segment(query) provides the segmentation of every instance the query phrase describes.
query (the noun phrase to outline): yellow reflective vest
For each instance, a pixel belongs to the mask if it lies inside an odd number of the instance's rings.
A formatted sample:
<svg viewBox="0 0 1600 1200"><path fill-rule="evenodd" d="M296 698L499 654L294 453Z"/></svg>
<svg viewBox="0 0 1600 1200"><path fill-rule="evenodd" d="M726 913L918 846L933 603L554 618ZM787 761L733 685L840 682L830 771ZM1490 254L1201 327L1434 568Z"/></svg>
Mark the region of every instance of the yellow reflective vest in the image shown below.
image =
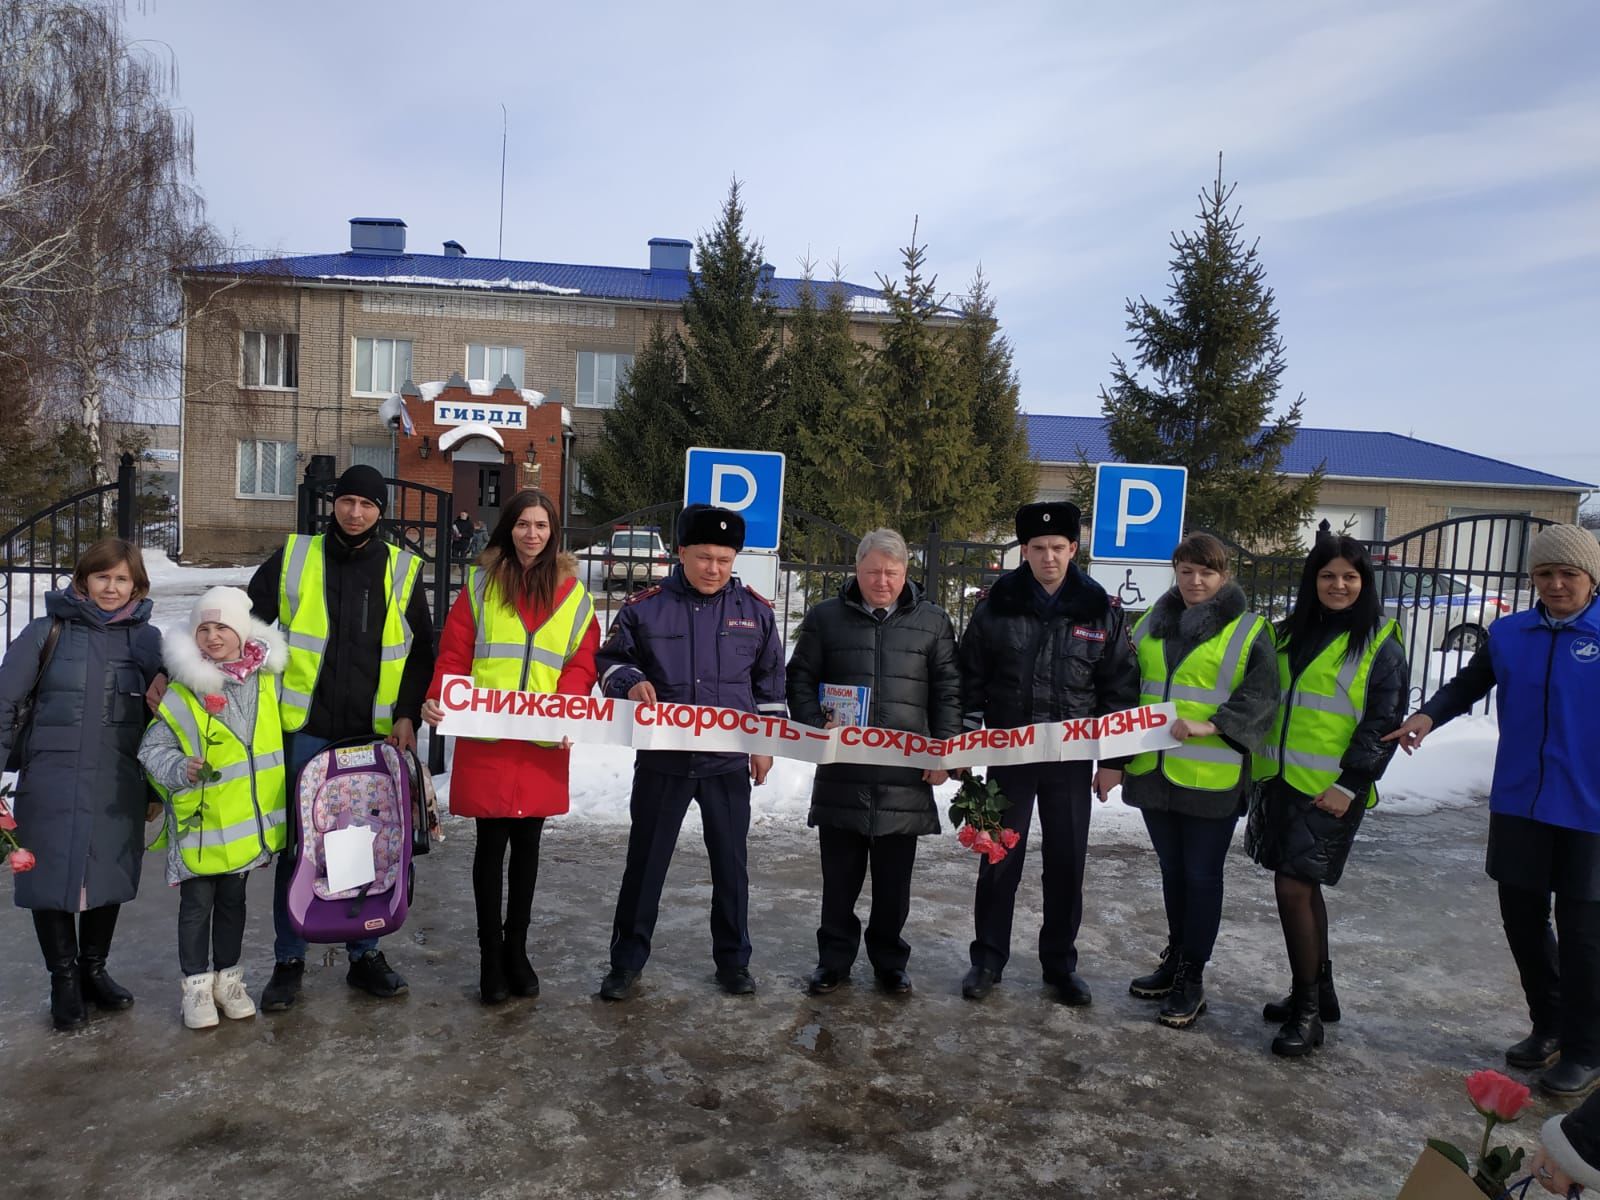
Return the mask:
<svg viewBox="0 0 1600 1200"><path fill-rule="evenodd" d="M1265 618L1246 612L1187 654L1169 675L1162 639L1148 633L1149 611L1136 624L1132 635L1141 671L1141 705L1173 701L1178 717L1196 721L1209 720L1243 682L1251 647L1257 638L1270 632ZM1134 756L1125 769L1131 775L1146 775L1160 768L1166 779L1177 786L1204 791L1226 791L1237 787L1243 778L1243 756L1218 735L1190 739L1177 748Z"/></svg>
<svg viewBox="0 0 1600 1200"><path fill-rule="evenodd" d="M472 671L473 682L478 687L551 693L557 690L562 669L577 651L593 617L592 598L578 580L539 627L529 632L516 608L492 590L490 572L474 566L468 572L467 589L476 630Z"/></svg>
<svg viewBox="0 0 1600 1200"><path fill-rule="evenodd" d="M221 778L170 792L156 785L168 806L167 827L151 848L162 848L175 836L183 865L195 875L225 874L247 868L265 852L283 851L286 843L286 778L283 737L278 704L279 676L257 671L258 699L254 729L248 746L221 721L208 714L200 700L183 683L171 682L159 707L158 717L172 729L186 757L202 756Z"/></svg>
<svg viewBox="0 0 1600 1200"><path fill-rule="evenodd" d="M325 581L324 535L293 534L286 540L279 589L279 622L288 635L288 662L283 674L280 710L283 730L291 732L305 727L329 638L329 617ZM388 544L385 582L388 598L381 638L381 654L371 727L381 736L390 733L404 667L414 636L404 617L421 570L421 559L416 555Z"/></svg>
<svg viewBox="0 0 1600 1200"><path fill-rule="evenodd" d="M1280 683L1283 694L1264 753L1256 759L1252 774L1259 780L1281 775L1287 784L1307 796L1318 796L1338 780L1343 756L1365 711L1370 673L1382 644L1389 638L1401 636L1396 621L1386 621L1356 658L1348 658L1349 635L1340 633L1297 677L1291 677L1287 645L1279 645L1277 653Z"/></svg>

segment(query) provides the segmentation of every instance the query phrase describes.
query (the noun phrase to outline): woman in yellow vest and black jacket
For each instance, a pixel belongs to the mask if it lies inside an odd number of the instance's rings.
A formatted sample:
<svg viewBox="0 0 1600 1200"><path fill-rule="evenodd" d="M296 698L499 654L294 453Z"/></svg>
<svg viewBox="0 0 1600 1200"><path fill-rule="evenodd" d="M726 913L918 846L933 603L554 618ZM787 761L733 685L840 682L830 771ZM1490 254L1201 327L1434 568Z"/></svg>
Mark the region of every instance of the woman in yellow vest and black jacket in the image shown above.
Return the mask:
<svg viewBox="0 0 1600 1200"><path fill-rule="evenodd" d="M1341 1017L1329 960L1327 913L1321 887L1337 885L1360 822L1395 748L1380 739L1404 718L1409 692L1409 667L1396 623L1383 615L1380 590L1364 548L1348 537L1320 534L1305 565L1295 606L1275 635L1282 699L1264 753L1255 762L1256 783L1247 823L1246 846L1254 861L1275 872L1275 891L1292 973L1291 995L1264 1008L1265 1019L1282 1025L1271 1049L1280 1056L1305 1056L1323 1041L1323 1023Z"/></svg>
<svg viewBox="0 0 1600 1200"><path fill-rule="evenodd" d="M594 687L599 640L590 597L576 575L576 558L559 550L560 532L555 502L545 493L531 489L518 492L505 506L477 566L472 567L446 622L423 718L435 727L444 716L438 700L445 676L470 675L478 686L538 692L584 695ZM526 949L544 818L568 812L569 745L546 746L524 741L458 738L452 767L449 805L454 815L476 817L477 837L472 872L481 958L480 996L485 1005L503 1002L511 994L537 996L540 986ZM502 920L502 881L507 891Z"/></svg>
<svg viewBox="0 0 1600 1200"><path fill-rule="evenodd" d="M1260 750L1277 709L1279 690L1275 652L1266 620L1248 610L1244 592L1231 581L1227 548L1210 534L1194 533L1181 540L1172 557L1178 582L1135 625L1133 636L1141 672L1141 703L1176 702L1178 717L1172 732L1183 744L1174 750L1137 755L1126 767L1121 795L1126 803L1141 810L1160 863L1169 940L1156 971L1131 981L1130 992L1139 997L1164 1000L1158 1020L1171 1027L1188 1027L1205 1009L1203 974L1221 924L1224 861L1249 788L1252 756Z"/></svg>

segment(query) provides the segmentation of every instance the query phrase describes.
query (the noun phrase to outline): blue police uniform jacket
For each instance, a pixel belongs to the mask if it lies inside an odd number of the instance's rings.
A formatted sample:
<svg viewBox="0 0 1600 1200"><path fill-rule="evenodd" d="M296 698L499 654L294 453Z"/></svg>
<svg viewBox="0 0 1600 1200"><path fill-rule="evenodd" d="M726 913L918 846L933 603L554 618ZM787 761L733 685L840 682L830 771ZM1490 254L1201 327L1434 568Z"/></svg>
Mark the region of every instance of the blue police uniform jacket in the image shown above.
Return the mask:
<svg viewBox="0 0 1600 1200"><path fill-rule="evenodd" d="M1600 602L1593 602L1567 625L1552 627L1539 607L1503 617L1489 626L1488 645L1496 688L1496 707L1500 734L1491 793L1491 811L1592 833L1600 833Z"/></svg>
<svg viewBox="0 0 1600 1200"><path fill-rule="evenodd" d="M659 702L706 705L774 716L786 716L784 650L771 604L734 577L714 595L701 595L685 580L680 565L662 584L633 596L616 615L596 659L601 691L606 696L624 698L637 683L647 680L654 685ZM639 751L637 764L669 775L708 776L747 768L747 755L677 751Z"/></svg>

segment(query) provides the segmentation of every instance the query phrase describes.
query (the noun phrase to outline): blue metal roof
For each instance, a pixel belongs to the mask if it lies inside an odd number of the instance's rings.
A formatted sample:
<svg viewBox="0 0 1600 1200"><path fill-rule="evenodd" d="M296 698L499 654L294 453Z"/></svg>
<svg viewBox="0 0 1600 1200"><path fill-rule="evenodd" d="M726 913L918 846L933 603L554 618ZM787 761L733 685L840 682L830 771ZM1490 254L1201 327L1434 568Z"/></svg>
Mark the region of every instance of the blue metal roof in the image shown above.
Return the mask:
<svg viewBox="0 0 1600 1200"><path fill-rule="evenodd" d="M629 302L680 304L688 297L689 272L548 263L425 254L382 255L344 252L331 254L279 257L188 268L191 273L258 276L262 278L407 286L481 289L491 293L514 293L550 297L567 296ZM885 312L885 302L880 289L840 282L848 306L855 312ZM803 279L778 277L770 281L778 308L798 308ZM811 282L820 303L834 284L831 280Z"/></svg>
<svg viewBox="0 0 1600 1200"><path fill-rule="evenodd" d="M1281 470L1288 474L1308 474L1322 464L1330 477L1585 490L1596 485L1565 478L1415 438L1384 432L1301 427L1282 458ZM1026 417L1032 456L1038 462L1075 464L1085 459L1091 464L1120 461L1110 448L1104 416L1030 415Z"/></svg>

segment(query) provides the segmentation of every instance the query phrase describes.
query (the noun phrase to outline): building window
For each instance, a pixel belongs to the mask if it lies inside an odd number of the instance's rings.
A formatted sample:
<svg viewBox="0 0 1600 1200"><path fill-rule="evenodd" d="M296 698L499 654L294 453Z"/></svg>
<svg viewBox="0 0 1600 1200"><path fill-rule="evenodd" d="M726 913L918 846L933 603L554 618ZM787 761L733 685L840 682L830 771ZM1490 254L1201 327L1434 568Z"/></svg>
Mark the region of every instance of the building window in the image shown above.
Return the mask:
<svg viewBox="0 0 1600 1200"><path fill-rule="evenodd" d="M577 374L576 407L611 409L615 407L617 386L624 381L633 363L633 354L578 352L577 357Z"/></svg>
<svg viewBox="0 0 1600 1200"><path fill-rule="evenodd" d="M355 338L353 393L357 395L387 396L397 391L411 376L412 343L407 340L379 338Z"/></svg>
<svg viewBox="0 0 1600 1200"><path fill-rule="evenodd" d="M367 465L376 469L387 478L394 477L394 454L390 444L368 444L356 443L351 446L351 465Z"/></svg>
<svg viewBox="0 0 1600 1200"><path fill-rule="evenodd" d="M467 357L467 378L472 379L483 379L494 385L503 375L509 375L514 385L519 389L523 387L524 352L521 347L480 345L469 345Z"/></svg>
<svg viewBox="0 0 1600 1200"><path fill-rule="evenodd" d="M295 443L258 440L241 440L238 445L237 495L242 498L292 499L295 494Z"/></svg>
<svg viewBox="0 0 1600 1200"><path fill-rule="evenodd" d="M248 387L293 389L298 387L297 357L298 337L294 334L247 331L242 334L242 385Z"/></svg>

